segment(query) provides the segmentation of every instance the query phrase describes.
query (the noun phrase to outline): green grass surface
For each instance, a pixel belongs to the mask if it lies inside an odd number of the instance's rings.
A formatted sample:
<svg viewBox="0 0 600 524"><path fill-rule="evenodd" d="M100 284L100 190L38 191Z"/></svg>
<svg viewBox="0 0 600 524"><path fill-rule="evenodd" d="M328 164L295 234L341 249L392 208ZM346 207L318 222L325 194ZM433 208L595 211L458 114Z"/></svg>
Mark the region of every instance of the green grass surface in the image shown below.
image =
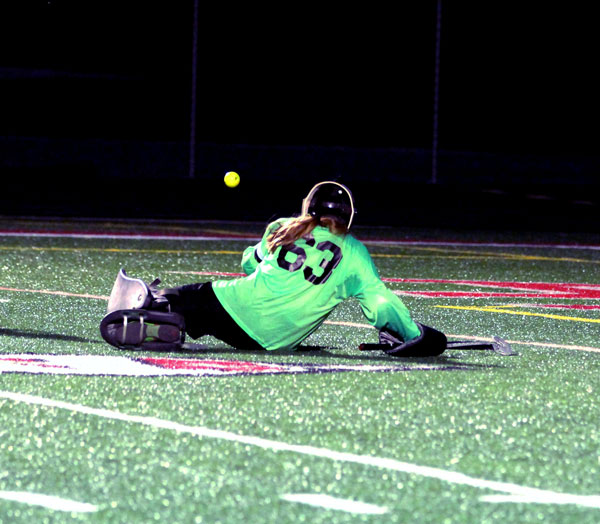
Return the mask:
<svg viewBox="0 0 600 524"><path fill-rule="evenodd" d="M595 523L600 521L600 411L597 400L600 383L600 311L538 307L542 305L600 305L598 298L401 296L416 319L457 336L502 337L511 340L518 356L506 357L482 351L449 351L437 358L413 360L357 351L359 343L378 339L375 331L366 327L357 302L346 302L305 344L322 348L291 353L238 352L209 337L186 351L165 356L176 358L329 365L393 365L402 370L391 372L364 371L219 377L185 376L144 377L1 373L0 400L0 523L65 522L312 522L410 522L429 523L536 522ZM185 272L237 272L245 240L152 240L2 236L0 240L0 357L26 353L36 355L157 356L116 350L102 341L97 327L106 310L106 300L75 295L107 296L120 267L147 281L159 276L168 287L206 279ZM389 278L600 284L600 250L507 246L444 246L368 244L382 277ZM449 232L357 229L358 238L528 242L568 241L564 236L501 235ZM206 234L219 229L258 235L261 225L93 223L60 224L60 230L155 231ZM286 494L319 494L385 508L386 514L361 514L347 501L344 511L283 500ZM8 499L12 492L43 494L94 505L94 512L66 511ZM388 283L394 291L491 291L487 288L446 283ZM24 221L13 228L20 230L59 226ZM512 495L510 501L484 500L482 496ZM599 238L580 236L578 242L593 245ZM61 407L46 406L40 400L69 403ZM515 313L485 311L492 306ZM35 396L15 400L10 393Z"/></svg>

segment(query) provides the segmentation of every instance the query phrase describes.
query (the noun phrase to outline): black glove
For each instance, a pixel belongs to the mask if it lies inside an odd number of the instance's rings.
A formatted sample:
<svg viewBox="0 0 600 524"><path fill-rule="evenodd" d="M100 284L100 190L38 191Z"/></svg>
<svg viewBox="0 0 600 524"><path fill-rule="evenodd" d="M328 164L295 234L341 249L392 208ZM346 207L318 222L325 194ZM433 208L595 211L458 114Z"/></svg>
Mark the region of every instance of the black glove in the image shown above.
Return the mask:
<svg viewBox="0 0 600 524"><path fill-rule="evenodd" d="M385 330L380 330L379 335L379 343L390 345L389 349L383 350L389 355L401 357L422 357L437 356L443 353L446 348L447 342L447 338L443 333L425 325L416 323L421 333L420 336L405 343L396 332Z"/></svg>

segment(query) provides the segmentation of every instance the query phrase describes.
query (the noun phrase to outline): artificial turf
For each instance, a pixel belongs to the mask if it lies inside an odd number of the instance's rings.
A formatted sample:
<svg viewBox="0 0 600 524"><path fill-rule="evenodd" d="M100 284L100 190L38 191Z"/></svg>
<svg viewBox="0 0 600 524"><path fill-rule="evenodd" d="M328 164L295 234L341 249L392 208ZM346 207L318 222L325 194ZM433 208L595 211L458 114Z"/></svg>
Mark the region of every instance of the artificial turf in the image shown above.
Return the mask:
<svg viewBox="0 0 600 524"><path fill-rule="evenodd" d="M358 344L378 339L354 301L343 304L297 353L239 352L211 338L193 342L184 351L159 357L200 361L242 361L313 366L310 373L166 376L81 375L11 369L0 376L0 522L451 522L598 522L600 518L600 415L596 399L600 383L599 309L566 309L564 306L600 306L593 293L564 300L560 283L579 283L594 288L600 281L600 251L596 237L581 235L573 246L549 246L575 240L553 235L357 229L356 235L366 241L382 276L419 320L454 336L509 338L518 355L507 357L484 351L448 351L436 359L395 359L382 353L360 353ZM238 273L241 252L260 232L260 225L119 222L63 223L59 229L77 236L37 236L42 231L57 231L57 224L24 221L12 228L13 235L0 237L0 359L16 355L119 356L137 359L155 354L116 350L103 342L97 328L118 269L149 281L159 276L167 286L232 276L203 273ZM49 495L94 506L89 512L47 508L31 497L28 502L14 500L14 493ZM484 282L555 284L553 293L524 298L515 287L488 288ZM343 500L341 510L287 500L286 495L325 495ZM379 513L362 513L358 501L379 509ZM335 366L365 366L351 371L323 370ZM373 365L395 367L394 371L369 371ZM82 235L91 232L117 233L109 237ZM188 239L155 237L157 233L184 236ZM127 232L150 235L144 238L122 237ZM490 289L508 296L483 296ZM469 295L439 294L468 291Z"/></svg>

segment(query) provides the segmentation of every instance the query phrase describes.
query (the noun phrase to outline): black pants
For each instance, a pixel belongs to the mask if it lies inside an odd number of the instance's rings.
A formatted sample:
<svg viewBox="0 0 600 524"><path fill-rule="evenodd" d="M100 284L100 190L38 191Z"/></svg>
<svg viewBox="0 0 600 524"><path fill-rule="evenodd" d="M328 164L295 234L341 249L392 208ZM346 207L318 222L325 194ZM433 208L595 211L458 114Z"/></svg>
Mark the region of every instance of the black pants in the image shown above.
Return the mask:
<svg viewBox="0 0 600 524"><path fill-rule="evenodd" d="M206 282L181 286L176 288L162 290L162 294L167 297L171 306L171 310L180 314L185 318L186 331L189 336L196 339L206 335L211 335L238 349L264 349L253 339L234 321L221 304L213 291L211 282Z"/></svg>

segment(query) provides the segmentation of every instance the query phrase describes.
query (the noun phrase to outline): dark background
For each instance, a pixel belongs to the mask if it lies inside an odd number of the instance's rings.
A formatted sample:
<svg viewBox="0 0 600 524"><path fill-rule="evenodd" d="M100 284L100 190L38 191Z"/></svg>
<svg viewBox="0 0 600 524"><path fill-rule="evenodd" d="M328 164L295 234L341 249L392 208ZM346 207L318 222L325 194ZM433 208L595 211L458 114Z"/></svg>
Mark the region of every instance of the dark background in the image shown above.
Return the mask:
<svg viewBox="0 0 600 524"><path fill-rule="evenodd" d="M316 181L331 178L347 183L354 191L363 223L454 226L459 227L596 229L599 204L597 37L591 3L421 1L361 6L302 4L263 7L226 4L218 8L199 1L196 19L193 0L172 2L25 0L0 4L0 169L5 189L0 197L0 215L125 216L266 220L276 213L295 213L302 197ZM228 170L238 171L243 181L237 189L226 189L221 179ZM435 113L436 33L440 19L438 109ZM192 97L194 59L196 64L196 91Z"/></svg>

